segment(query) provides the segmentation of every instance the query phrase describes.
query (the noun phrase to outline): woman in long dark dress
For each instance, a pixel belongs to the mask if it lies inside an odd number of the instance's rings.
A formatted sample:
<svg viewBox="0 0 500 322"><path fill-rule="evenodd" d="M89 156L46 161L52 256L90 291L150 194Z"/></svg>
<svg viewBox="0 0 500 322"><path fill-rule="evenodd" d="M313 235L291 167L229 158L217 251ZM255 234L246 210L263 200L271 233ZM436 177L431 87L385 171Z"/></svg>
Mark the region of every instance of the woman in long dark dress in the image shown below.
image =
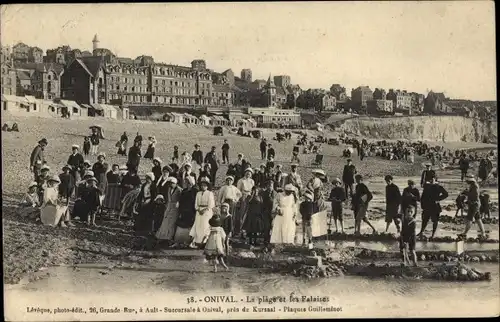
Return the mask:
<svg viewBox="0 0 500 322"><path fill-rule="evenodd" d="M177 226L183 229L187 229L188 235L190 229L193 225L195 220L196 212L195 205L196 195L198 191L195 186L195 182L194 177L187 177L184 183L185 187L181 193L179 201L179 216L177 222Z"/></svg>
<svg viewBox="0 0 500 322"><path fill-rule="evenodd" d="M128 141L128 137L126 133L127 132L124 132L121 137L119 143L120 143L119 148L117 154L121 155L126 156L126 153Z"/></svg>
<svg viewBox="0 0 500 322"><path fill-rule="evenodd" d="M245 219L244 220L244 229L247 233L250 245L257 246L257 238L262 234L264 226L263 219L263 201L260 189L255 186L252 188L252 192L249 196L245 197L248 198L248 205Z"/></svg>
<svg viewBox="0 0 500 322"><path fill-rule="evenodd" d="M155 177L155 181L157 181L162 175L162 161L160 158L156 157L153 159L153 163L152 172L153 173Z"/></svg>
<svg viewBox="0 0 500 322"><path fill-rule="evenodd" d="M147 173L145 183L141 187L141 189L136 201L137 213L134 217L134 229L137 235L144 235L150 233L153 229L153 221L154 223L153 210L154 206L153 202L156 197L156 186L154 183L154 173Z"/></svg>
<svg viewBox="0 0 500 322"><path fill-rule="evenodd" d="M149 138L150 142L147 149L145 154L144 157L146 159L153 159L154 157L155 150L155 146L157 142L154 136L150 137Z"/></svg>
<svg viewBox="0 0 500 322"><path fill-rule="evenodd" d="M124 197L130 192L136 189L141 186L141 181L139 177L135 168L131 168L123 177L121 183L121 199L123 203L124 201ZM132 211L133 203L130 203L124 210L123 214L130 214Z"/></svg>

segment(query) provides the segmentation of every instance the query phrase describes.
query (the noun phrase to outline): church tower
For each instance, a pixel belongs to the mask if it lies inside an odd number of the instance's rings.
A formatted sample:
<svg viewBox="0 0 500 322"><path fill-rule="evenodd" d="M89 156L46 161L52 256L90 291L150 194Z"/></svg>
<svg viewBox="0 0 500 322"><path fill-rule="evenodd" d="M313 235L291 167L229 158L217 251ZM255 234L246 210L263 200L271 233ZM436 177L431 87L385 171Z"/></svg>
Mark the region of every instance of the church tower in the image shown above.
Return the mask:
<svg viewBox="0 0 500 322"><path fill-rule="evenodd" d="M93 45L93 50L94 50L99 48L99 42L97 34L96 33L92 41Z"/></svg>
<svg viewBox="0 0 500 322"><path fill-rule="evenodd" d="M265 88L268 99L268 106L271 107L276 107L277 104L276 99L276 88L272 75L270 74L267 82Z"/></svg>

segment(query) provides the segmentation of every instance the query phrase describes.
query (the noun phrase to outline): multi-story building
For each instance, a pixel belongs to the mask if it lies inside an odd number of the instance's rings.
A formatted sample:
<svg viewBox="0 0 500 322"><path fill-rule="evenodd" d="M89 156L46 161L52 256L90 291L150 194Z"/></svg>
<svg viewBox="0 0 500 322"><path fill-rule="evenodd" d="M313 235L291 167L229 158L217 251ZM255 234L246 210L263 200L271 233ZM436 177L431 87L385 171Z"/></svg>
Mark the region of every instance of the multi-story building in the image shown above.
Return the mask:
<svg viewBox="0 0 500 322"><path fill-rule="evenodd" d="M266 86L267 82L266 80L258 79L254 81L250 84L250 89L253 90L261 90Z"/></svg>
<svg viewBox="0 0 500 322"><path fill-rule="evenodd" d="M37 47L32 47L29 49L28 56L28 62L37 63L42 63L43 61L43 51L41 48Z"/></svg>
<svg viewBox="0 0 500 322"><path fill-rule="evenodd" d="M82 57L74 60L66 69L61 78L61 88L62 98L75 101L78 103L85 104L106 103L106 92L107 88L104 65L105 67L105 57Z"/></svg>
<svg viewBox="0 0 500 322"><path fill-rule="evenodd" d="M372 100L373 98L373 93L369 86L359 86L351 91L351 102L352 108L353 110L357 110L362 113L366 111L367 103L368 100Z"/></svg>
<svg viewBox="0 0 500 322"><path fill-rule="evenodd" d="M387 94L385 90L384 89L376 88L373 92L373 100L386 100L386 96Z"/></svg>
<svg viewBox="0 0 500 322"><path fill-rule="evenodd" d="M258 125L263 126L270 126L274 124L293 125L297 126L301 125L301 117L300 113L296 112L295 110L274 108L248 108L248 114L253 117L256 121Z"/></svg>
<svg viewBox="0 0 500 322"><path fill-rule="evenodd" d="M398 112L407 114L411 114L412 102L412 95L405 90L401 91L402 90L396 90L390 89L386 96L386 99L394 101L393 102L393 107L395 112Z"/></svg>
<svg viewBox="0 0 500 322"><path fill-rule="evenodd" d="M1 48L0 60L1 76L1 94L16 95L16 71L13 69L11 52L9 47L3 46Z"/></svg>
<svg viewBox="0 0 500 322"><path fill-rule="evenodd" d="M302 90L299 85L290 85L285 89L287 90L286 105L287 108L295 108L298 97L302 94Z"/></svg>
<svg viewBox="0 0 500 322"><path fill-rule="evenodd" d="M367 114L372 115L384 115L391 114L394 112L393 107L393 102L392 100L380 99L375 99L371 100L367 100Z"/></svg>
<svg viewBox="0 0 500 322"><path fill-rule="evenodd" d="M424 108L423 112L430 114L444 114L451 113L452 111L451 107L446 104L447 99L444 93L437 93L430 91L424 101Z"/></svg>
<svg viewBox="0 0 500 322"><path fill-rule="evenodd" d="M277 87L287 88L290 84L291 86L291 77L287 75L280 75L278 76L274 76L274 82Z"/></svg>
<svg viewBox="0 0 500 322"><path fill-rule="evenodd" d="M298 108L317 111L318 112L335 110L336 106L336 97L327 91L323 89L309 89L301 94L297 99L296 103Z"/></svg>
<svg viewBox="0 0 500 322"><path fill-rule="evenodd" d="M206 70L206 61L204 60L199 59L197 60L193 60L191 63L191 68L195 70Z"/></svg>
<svg viewBox="0 0 500 322"><path fill-rule="evenodd" d="M233 92L234 92L229 85L225 85L213 84L212 101L212 105L229 107L233 106L233 99L234 101Z"/></svg>
<svg viewBox="0 0 500 322"><path fill-rule="evenodd" d="M411 107L412 114L416 114L421 113L423 112L425 96L422 94L421 94L413 92L411 93L412 99L411 97L412 101L411 100L412 109Z"/></svg>
<svg viewBox="0 0 500 322"><path fill-rule="evenodd" d="M32 95L37 98L46 99L52 99L61 97L60 86L60 80L64 70L62 65L50 63L16 63L15 67L17 79L16 81L17 85L17 95Z"/></svg>
<svg viewBox="0 0 500 322"><path fill-rule="evenodd" d="M339 84L332 84L332 86L330 88L330 92L332 95L336 97L337 101L342 101L346 100L347 96L345 87L344 87Z"/></svg>
<svg viewBox="0 0 500 322"><path fill-rule="evenodd" d="M30 49L31 47L21 42L13 46L12 51L12 58L13 62L29 62L30 53Z"/></svg>
<svg viewBox="0 0 500 322"><path fill-rule="evenodd" d="M252 81L252 73L251 69L242 69L241 72L241 80L246 81L244 82L251 83Z"/></svg>

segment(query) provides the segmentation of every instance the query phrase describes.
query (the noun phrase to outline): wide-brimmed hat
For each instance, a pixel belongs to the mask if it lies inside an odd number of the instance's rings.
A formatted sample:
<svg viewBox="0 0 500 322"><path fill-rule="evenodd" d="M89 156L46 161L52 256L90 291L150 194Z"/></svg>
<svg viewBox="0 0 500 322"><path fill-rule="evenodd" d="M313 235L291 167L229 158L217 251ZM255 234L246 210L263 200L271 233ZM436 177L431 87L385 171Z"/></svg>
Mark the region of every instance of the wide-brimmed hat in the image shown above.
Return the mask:
<svg viewBox="0 0 500 322"><path fill-rule="evenodd" d="M222 203L220 207L223 208L221 207L225 207L230 208L230 207L229 203L223 202L225 203Z"/></svg>
<svg viewBox="0 0 500 322"><path fill-rule="evenodd" d="M154 200L155 201L159 200L163 200L164 202L165 199L163 195L160 194L156 196Z"/></svg>
<svg viewBox="0 0 500 322"><path fill-rule="evenodd" d="M243 171L246 172L251 172L253 175L254 171L251 167L248 168L247 168Z"/></svg>
<svg viewBox="0 0 500 322"><path fill-rule="evenodd" d="M39 144L43 144L42 143L46 145L48 145L48 142L46 138L43 138L39 141L38 142Z"/></svg>
<svg viewBox="0 0 500 322"><path fill-rule="evenodd" d="M201 146L197 143L193 146L198 147L199 147Z"/></svg>
<svg viewBox="0 0 500 322"><path fill-rule="evenodd" d="M341 180L338 178L334 178L332 181L333 184L337 183L341 183Z"/></svg>
<svg viewBox="0 0 500 322"><path fill-rule="evenodd" d="M83 177L87 177L88 176L92 177L94 176L94 172L90 170L85 172Z"/></svg>
<svg viewBox="0 0 500 322"><path fill-rule="evenodd" d="M147 178L149 177L153 182L155 179L154 173L150 172L148 173L146 173L145 176Z"/></svg>
<svg viewBox="0 0 500 322"><path fill-rule="evenodd" d="M314 196L312 192L308 191L307 190L304 194L304 197L311 199L314 199Z"/></svg>
<svg viewBox="0 0 500 322"><path fill-rule="evenodd" d="M209 185L210 185L210 179L206 177L202 177L200 180L200 184L204 184L202 183Z"/></svg>
<svg viewBox="0 0 500 322"><path fill-rule="evenodd" d="M226 176L225 180L227 181L228 179L232 181L234 181L234 177L232 176Z"/></svg>
<svg viewBox="0 0 500 322"><path fill-rule="evenodd" d="M168 166L170 165L165 165L164 167L163 165L162 172L166 171L171 172L173 171L172 167Z"/></svg>
<svg viewBox="0 0 500 322"><path fill-rule="evenodd" d="M73 144L72 147L72 149L79 149L80 148L79 145L75 144Z"/></svg>
<svg viewBox="0 0 500 322"><path fill-rule="evenodd" d="M128 169L129 168L125 165L121 165L120 167L119 165L119 170L123 171L127 171Z"/></svg>
<svg viewBox="0 0 500 322"><path fill-rule="evenodd" d="M293 163L292 162L291 167L298 167L298 163Z"/></svg>
<svg viewBox="0 0 500 322"><path fill-rule="evenodd" d="M63 171L66 169L72 170L72 166L70 165L64 165L62 168Z"/></svg>
<svg viewBox="0 0 500 322"><path fill-rule="evenodd" d="M350 159L345 160L348 162L352 162L352 159L348 158Z"/></svg>
<svg viewBox="0 0 500 322"><path fill-rule="evenodd" d="M47 182L51 182L51 181L60 183L61 182L59 176L55 175L51 177L47 180Z"/></svg>
<svg viewBox="0 0 500 322"><path fill-rule="evenodd" d="M318 174L324 176L326 176L326 172L325 174L324 170L320 169L316 169L312 170L313 175L314 174Z"/></svg>
<svg viewBox="0 0 500 322"><path fill-rule="evenodd" d="M221 220L219 216L213 216L209 221L209 225L212 227L220 227L221 225Z"/></svg>
<svg viewBox="0 0 500 322"><path fill-rule="evenodd" d="M184 167L188 167L192 168L192 164L188 162L187 161L184 165Z"/></svg>
<svg viewBox="0 0 500 322"><path fill-rule="evenodd" d="M85 160L83 164L86 164L91 165L90 161L89 160Z"/></svg>
<svg viewBox="0 0 500 322"><path fill-rule="evenodd" d="M103 157L106 158L106 156L104 152L101 152L97 155L98 159L99 157Z"/></svg>
<svg viewBox="0 0 500 322"><path fill-rule="evenodd" d="M92 177L86 179L87 182L90 182L95 181L97 183L98 182L97 177L96 179L93 175Z"/></svg>
<svg viewBox="0 0 500 322"><path fill-rule="evenodd" d="M168 177L166 182L169 182L177 184L178 181L177 178L173 177Z"/></svg>
<svg viewBox="0 0 500 322"><path fill-rule="evenodd" d="M477 183L477 182L474 176L467 176L465 180L467 182Z"/></svg>
<svg viewBox="0 0 500 322"><path fill-rule="evenodd" d="M433 164L429 163L426 163L425 166L427 167L429 167Z"/></svg>
<svg viewBox="0 0 500 322"><path fill-rule="evenodd" d="M153 161L156 161L160 163L161 165L162 161L159 157L155 157L154 159L153 157Z"/></svg>
<svg viewBox="0 0 500 322"><path fill-rule="evenodd" d="M28 187L29 190L30 188L38 186L37 182L34 181L30 183Z"/></svg>
<svg viewBox="0 0 500 322"><path fill-rule="evenodd" d="M47 165L43 165L41 168L41 171L45 170L49 171L50 169L51 168Z"/></svg>
<svg viewBox="0 0 500 322"><path fill-rule="evenodd" d="M296 190L295 186L291 184L288 184L284 186L284 191L296 191Z"/></svg>

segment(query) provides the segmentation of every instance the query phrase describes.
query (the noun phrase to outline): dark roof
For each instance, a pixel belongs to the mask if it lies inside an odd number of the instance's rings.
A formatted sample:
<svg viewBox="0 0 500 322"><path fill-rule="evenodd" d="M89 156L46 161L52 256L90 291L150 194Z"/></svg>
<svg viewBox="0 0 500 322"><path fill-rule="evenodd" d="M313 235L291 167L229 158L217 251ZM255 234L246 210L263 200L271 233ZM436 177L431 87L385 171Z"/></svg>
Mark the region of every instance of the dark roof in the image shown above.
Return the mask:
<svg viewBox="0 0 500 322"><path fill-rule="evenodd" d="M98 56L94 56L90 57L82 57L76 60L81 62L88 70L92 76L96 77L101 66L103 66L104 61L104 57Z"/></svg>
<svg viewBox="0 0 500 322"><path fill-rule="evenodd" d="M213 84L213 91L218 92L230 92L231 90L231 88L229 86L225 85Z"/></svg>
<svg viewBox="0 0 500 322"><path fill-rule="evenodd" d="M117 60L119 63L124 64L133 64L134 62L134 60L130 58L122 57L118 57Z"/></svg>
<svg viewBox="0 0 500 322"><path fill-rule="evenodd" d="M55 63L16 63L15 66L17 68L29 70L36 70L40 72L42 72L47 71L51 69L55 71L59 76L64 69L63 65Z"/></svg>

